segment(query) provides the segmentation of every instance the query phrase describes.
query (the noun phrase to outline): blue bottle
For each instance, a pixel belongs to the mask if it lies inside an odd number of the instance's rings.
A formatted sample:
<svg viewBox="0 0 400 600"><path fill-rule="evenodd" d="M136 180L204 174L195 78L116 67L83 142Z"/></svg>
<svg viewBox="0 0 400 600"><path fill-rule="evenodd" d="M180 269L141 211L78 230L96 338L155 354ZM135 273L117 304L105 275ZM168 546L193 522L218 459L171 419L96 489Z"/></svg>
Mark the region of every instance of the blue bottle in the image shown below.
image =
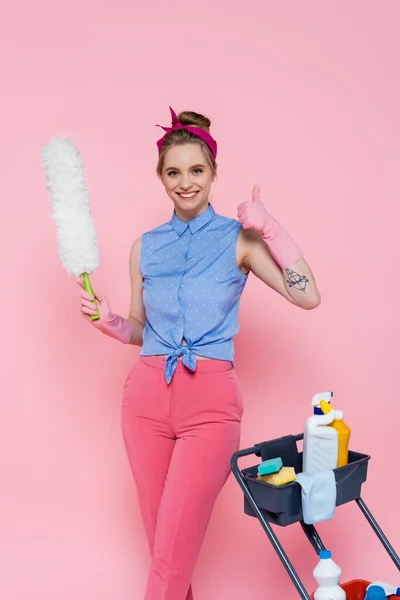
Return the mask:
<svg viewBox="0 0 400 600"><path fill-rule="evenodd" d="M386 600L386 594L384 589L380 586L375 585L371 585L367 590L367 593L365 597L365 600Z"/></svg>

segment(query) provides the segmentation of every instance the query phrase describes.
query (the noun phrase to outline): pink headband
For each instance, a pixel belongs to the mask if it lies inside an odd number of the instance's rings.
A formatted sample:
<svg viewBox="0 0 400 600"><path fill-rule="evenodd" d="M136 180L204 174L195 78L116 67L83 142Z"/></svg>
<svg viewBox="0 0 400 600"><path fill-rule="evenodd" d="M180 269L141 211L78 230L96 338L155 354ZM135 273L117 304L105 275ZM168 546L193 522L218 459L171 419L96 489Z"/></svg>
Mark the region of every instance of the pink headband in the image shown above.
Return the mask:
<svg viewBox="0 0 400 600"><path fill-rule="evenodd" d="M160 151L165 139L170 132L175 130L184 129L190 132L204 140L210 148L213 154L214 158L216 158L217 152L217 144L216 142L209 133L202 129L190 126L182 125L178 120L176 114L170 106L170 110L172 119L172 127L164 127L160 125L155 126L160 127L167 132L162 138L157 141L158 150Z"/></svg>

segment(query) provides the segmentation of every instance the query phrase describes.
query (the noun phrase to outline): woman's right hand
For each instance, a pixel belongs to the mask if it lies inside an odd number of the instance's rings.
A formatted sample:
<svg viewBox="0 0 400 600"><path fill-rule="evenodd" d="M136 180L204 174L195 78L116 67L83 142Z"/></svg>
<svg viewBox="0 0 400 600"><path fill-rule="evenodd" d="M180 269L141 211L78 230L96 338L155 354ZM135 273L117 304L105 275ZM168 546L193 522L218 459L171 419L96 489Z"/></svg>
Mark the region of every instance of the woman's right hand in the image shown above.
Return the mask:
<svg viewBox="0 0 400 600"><path fill-rule="evenodd" d="M97 309L94 303L91 294L86 291L84 287L84 283L82 278L78 278L77 282L80 287L81 305L80 310L85 319L91 323L96 329L113 338L126 344L130 344L132 339L133 325L129 320L111 312L110 305L106 297L100 292L92 286L93 291L97 304ZM94 321L91 318L97 311L100 317Z"/></svg>
<svg viewBox="0 0 400 600"><path fill-rule="evenodd" d="M93 297L85 289L83 279L84 278L80 277L76 280L80 288L80 298L81 300L80 311L86 320L95 326L112 320L113 316L108 299L98 290L92 285L93 292L94 292L97 305L93 303ZM90 315L94 315L98 312L100 319L92 320Z"/></svg>

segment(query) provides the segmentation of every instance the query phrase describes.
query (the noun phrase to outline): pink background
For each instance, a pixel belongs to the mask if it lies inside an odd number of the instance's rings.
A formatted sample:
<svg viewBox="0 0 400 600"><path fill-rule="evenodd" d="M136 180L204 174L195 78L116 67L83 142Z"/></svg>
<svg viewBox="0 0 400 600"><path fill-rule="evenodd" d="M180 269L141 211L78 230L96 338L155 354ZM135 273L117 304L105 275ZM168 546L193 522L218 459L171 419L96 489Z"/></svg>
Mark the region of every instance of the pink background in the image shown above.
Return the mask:
<svg viewBox="0 0 400 600"><path fill-rule="evenodd" d="M398 434L399 409L398 316L400 103L398 22L400 13L398 1L337 3L305 2L161 2L27 1L3 7L0 29L1 104L2 304L2 416L0 428L0 597L6 600L142 600L149 558L136 497L120 433L120 400L125 374L139 353L99 334L84 323L79 313L77 286L65 274L58 259L55 230L40 162L40 149L54 135L73 136L84 158L101 252L101 269L93 279L110 299L114 310L126 315L129 302L128 253L133 238L170 218L172 207L155 175L157 123L169 124L168 106L209 114L220 151L220 173L211 198L217 211L235 218L237 203L249 198L254 183L261 182L264 204L287 228L302 247L318 281L324 302L316 312L295 309L251 276L241 303L241 331L236 340L237 369L246 399L242 447L280 435L302 431L313 393L327 388L335 391L335 407L342 408L353 431L352 448L373 455L363 496L394 546L400 548ZM217 502L194 577L196 599L293 598L297 595L258 522L243 515L241 490L231 476ZM397 571L354 503L338 510L335 520L319 526L320 533L344 572L343 579L378 578L400 584ZM298 526L279 530L280 538L309 590L314 588L312 573L317 558Z"/></svg>

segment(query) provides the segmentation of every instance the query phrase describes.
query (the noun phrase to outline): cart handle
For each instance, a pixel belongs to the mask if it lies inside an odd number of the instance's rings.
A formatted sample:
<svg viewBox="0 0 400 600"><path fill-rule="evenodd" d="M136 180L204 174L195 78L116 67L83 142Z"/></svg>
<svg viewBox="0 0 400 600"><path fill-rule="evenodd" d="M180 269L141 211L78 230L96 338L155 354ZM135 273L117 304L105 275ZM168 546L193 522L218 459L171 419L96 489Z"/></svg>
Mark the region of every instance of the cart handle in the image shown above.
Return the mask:
<svg viewBox="0 0 400 600"><path fill-rule="evenodd" d="M276 441L283 439L281 437L276 439L272 440L255 444L255 446L240 450L233 454L231 461L232 470L235 474L240 472L238 465L238 461L240 458L254 454L259 457L261 456L261 447L267 445L271 444ZM301 433L293 436L285 436L293 439L297 442L304 439L304 435L305 434Z"/></svg>

